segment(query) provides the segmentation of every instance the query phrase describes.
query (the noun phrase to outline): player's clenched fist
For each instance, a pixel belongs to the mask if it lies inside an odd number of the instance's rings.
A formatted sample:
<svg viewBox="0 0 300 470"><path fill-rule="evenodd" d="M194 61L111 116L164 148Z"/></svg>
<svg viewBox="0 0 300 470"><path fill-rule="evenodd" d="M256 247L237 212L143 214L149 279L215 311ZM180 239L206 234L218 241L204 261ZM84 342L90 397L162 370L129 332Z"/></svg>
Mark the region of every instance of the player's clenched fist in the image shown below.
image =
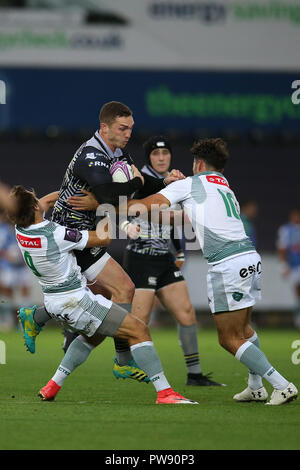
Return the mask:
<svg viewBox="0 0 300 470"><path fill-rule="evenodd" d="M165 181L166 185L167 185L175 181L182 180L180 179L185 179L185 175L180 171L175 169L173 169L165 179Z"/></svg>

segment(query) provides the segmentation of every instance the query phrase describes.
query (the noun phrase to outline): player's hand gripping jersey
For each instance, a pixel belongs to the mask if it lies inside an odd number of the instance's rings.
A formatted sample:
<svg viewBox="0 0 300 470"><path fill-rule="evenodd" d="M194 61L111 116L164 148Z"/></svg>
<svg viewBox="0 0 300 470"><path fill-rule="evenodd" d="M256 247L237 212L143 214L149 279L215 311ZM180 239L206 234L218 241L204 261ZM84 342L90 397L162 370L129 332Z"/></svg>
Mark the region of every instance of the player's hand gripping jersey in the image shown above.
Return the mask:
<svg viewBox="0 0 300 470"><path fill-rule="evenodd" d="M209 264L214 264L236 256L240 254L256 251L251 241L246 235L243 224L240 217L240 212L239 205L232 190L230 188L228 182L221 173L215 172L203 172L193 176L171 184L159 192L170 201L171 205L181 202L181 205L191 222L203 253Z"/></svg>
<svg viewBox="0 0 300 470"><path fill-rule="evenodd" d="M25 229L20 227L16 227L16 237L26 264L37 278L44 294L56 294L68 292L80 289L86 286L86 279L82 274L72 250L83 250L86 246L89 236L88 231L79 231L75 229L69 229L52 222L46 221L36 224Z"/></svg>
<svg viewBox="0 0 300 470"><path fill-rule="evenodd" d="M141 254L158 255L163 255L169 253L170 247L170 238L173 242L172 234L173 236L173 227L170 225L153 223L141 218L133 217L129 219L140 226L139 238L135 240L129 240L129 243L125 249ZM157 192L165 187L164 178L152 168L145 164L141 171L145 181L144 185L140 190L135 193L134 198L141 199Z"/></svg>

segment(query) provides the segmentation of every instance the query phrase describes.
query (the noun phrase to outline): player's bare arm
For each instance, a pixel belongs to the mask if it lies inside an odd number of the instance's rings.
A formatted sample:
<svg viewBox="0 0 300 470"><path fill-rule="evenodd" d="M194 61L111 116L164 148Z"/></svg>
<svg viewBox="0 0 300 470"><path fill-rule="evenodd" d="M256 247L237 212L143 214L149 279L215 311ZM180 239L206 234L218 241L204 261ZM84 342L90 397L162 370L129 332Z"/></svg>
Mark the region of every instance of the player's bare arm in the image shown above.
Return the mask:
<svg viewBox="0 0 300 470"><path fill-rule="evenodd" d="M52 208L57 200L59 195L59 191L55 191L53 192L48 194L39 199L39 203L40 203L44 211L45 212L46 212L51 208Z"/></svg>
<svg viewBox="0 0 300 470"><path fill-rule="evenodd" d="M107 217L101 221L97 226L97 230L95 231L89 231L89 236L86 248L88 248L100 246L107 246L110 244L111 240L111 225L108 217Z"/></svg>
<svg viewBox="0 0 300 470"><path fill-rule="evenodd" d="M96 231L89 231L89 236L86 248L98 247L99 246L108 246L111 240L109 236L110 235L104 235L103 233L103 238L99 238Z"/></svg>
<svg viewBox="0 0 300 470"><path fill-rule="evenodd" d="M160 194L155 194L143 199L138 200L136 199L132 199L127 202L128 216L134 216L144 214L154 209L164 210L170 207L170 202L167 198Z"/></svg>

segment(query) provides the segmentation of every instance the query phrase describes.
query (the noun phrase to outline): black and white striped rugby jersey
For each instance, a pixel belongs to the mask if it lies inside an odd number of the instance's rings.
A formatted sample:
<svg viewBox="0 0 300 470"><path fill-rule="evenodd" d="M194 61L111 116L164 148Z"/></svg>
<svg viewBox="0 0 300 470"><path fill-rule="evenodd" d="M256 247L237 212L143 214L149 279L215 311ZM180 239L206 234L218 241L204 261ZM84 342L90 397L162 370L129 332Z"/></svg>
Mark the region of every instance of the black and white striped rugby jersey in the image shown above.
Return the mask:
<svg viewBox="0 0 300 470"><path fill-rule="evenodd" d="M174 235L174 229L172 225L153 223L148 221L140 217L130 218L130 221L140 225L140 237L135 240L130 240L126 248L128 250L136 253L157 256L165 255L171 251L171 242L174 247L176 252L181 251L181 246L180 241ZM159 191L165 187L164 178L149 165L146 165L142 168L141 173L144 177L145 181L144 187L136 193L134 197L138 199L141 199Z"/></svg>
<svg viewBox="0 0 300 470"><path fill-rule="evenodd" d="M128 152L118 148L113 152L104 142L97 131L93 137L81 145L72 159L66 171L60 190L58 199L54 206L52 217L53 221L70 228L76 228L80 230L94 230L96 227L96 211L79 211L72 209L67 202L67 198L71 196L82 196L82 189L93 192L99 203L106 203L115 204L118 200L117 198L121 195L128 196L141 187L142 183L140 178L134 178L127 183L113 183L110 171L110 166L117 161L125 161L130 164L134 163Z"/></svg>

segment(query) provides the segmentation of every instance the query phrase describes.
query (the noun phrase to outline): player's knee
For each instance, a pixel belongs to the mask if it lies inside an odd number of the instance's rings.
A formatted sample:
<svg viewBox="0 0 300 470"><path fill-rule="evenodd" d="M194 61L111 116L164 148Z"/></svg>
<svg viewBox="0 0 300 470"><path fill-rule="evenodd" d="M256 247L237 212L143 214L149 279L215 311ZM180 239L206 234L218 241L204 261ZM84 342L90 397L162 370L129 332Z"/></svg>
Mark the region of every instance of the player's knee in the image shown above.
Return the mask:
<svg viewBox="0 0 300 470"><path fill-rule="evenodd" d="M150 334L149 329L145 322L136 317L133 317L133 324L131 333L132 337L133 338L139 342L145 341L149 341L151 338Z"/></svg>
<svg viewBox="0 0 300 470"><path fill-rule="evenodd" d="M135 289L135 285L131 279L130 278L127 282L126 291L127 289L127 294L130 299L131 302L132 300L134 295Z"/></svg>
<svg viewBox="0 0 300 470"><path fill-rule="evenodd" d="M218 337L219 343L221 347L228 351L230 351L231 342L227 335L223 334L220 332L218 332Z"/></svg>
<svg viewBox="0 0 300 470"><path fill-rule="evenodd" d="M140 338L143 338L143 340L147 340L150 339L150 334L148 326L142 320L138 320L137 323L137 333Z"/></svg>
<svg viewBox="0 0 300 470"><path fill-rule="evenodd" d="M130 303L132 302L135 290L135 286L131 279L130 278L126 278L119 287L120 291L120 295L124 300L124 302Z"/></svg>
<svg viewBox="0 0 300 470"><path fill-rule="evenodd" d="M182 310L180 314L179 321L179 323L183 326L190 326L196 323L196 318L195 311L191 303L187 303Z"/></svg>
<svg viewBox="0 0 300 470"><path fill-rule="evenodd" d="M131 279L126 277L125 279L122 279L122 281L112 289L113 295L112 300L116 303L132 303L134 295L135 290L135 286Z"/></svg>

